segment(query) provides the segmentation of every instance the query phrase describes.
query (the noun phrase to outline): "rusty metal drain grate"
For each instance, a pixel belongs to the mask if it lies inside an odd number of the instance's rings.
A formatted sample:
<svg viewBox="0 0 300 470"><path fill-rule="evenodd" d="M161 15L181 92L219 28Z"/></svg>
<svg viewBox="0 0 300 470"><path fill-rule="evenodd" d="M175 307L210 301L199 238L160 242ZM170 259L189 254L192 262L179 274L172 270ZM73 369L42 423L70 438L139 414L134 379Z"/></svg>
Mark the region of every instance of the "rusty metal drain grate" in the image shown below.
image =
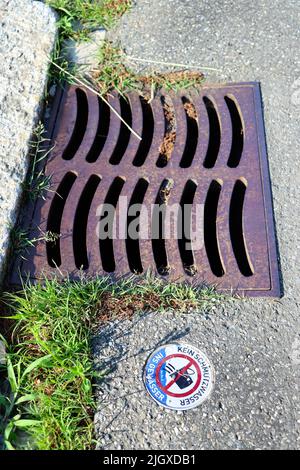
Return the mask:
<svg viewBox="0 0 300 470"><path fill-rule="evenodd" d="M151 270L170 280L213 283L223 290L232 289L245 295L268 296L279 296L280 292L269 175L264 133L259 85L254 82L202 88L198 94L169 95L162 93L149 103L136 94L129 94L127 98L113 96L110 101L113 106L142 137L140 142L97 96L79 87L71 86L62 93L53 127L53 149L46 165L46 175L52 175L52 190L48 192L45 201L39 200L34 207L30 225L31 238L41 239L24 259L18 260L18 267L22 275L36 279L56 273L61 276L78 277L81 269L90 275L140 273ZM100 228L111 234L114 228L124 222L127 236L131 223L136 223L140 230L138 237L98 238ZM136 203L148 209L148 221L150 236L142 236L144 221L141 210L133 213L131 209ZM113 209L114 226L105 219L103 203L109 204ZM196 246L192 234L202 232L202 243ZM167 237L172 225L178 237ZM48 239L50 233L61 234L52 241ZM180 208L168 217L168 208ZM196 216L196 207L200 208L201 224ZM156 226L158 233L154 236L153 231ZM183 215L178 215L184 207Z"/></svg>

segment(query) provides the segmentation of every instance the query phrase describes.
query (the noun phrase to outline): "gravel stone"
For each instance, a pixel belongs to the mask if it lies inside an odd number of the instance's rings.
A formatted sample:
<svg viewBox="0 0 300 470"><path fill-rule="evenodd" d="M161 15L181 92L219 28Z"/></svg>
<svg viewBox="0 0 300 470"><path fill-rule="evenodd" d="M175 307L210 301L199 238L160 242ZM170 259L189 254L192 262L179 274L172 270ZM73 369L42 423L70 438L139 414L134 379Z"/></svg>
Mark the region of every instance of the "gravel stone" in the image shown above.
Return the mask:
<svg viewBox="0 0 300 470"><path fill-rule="evenodd" d="M21 190L21 185L27 172L27 162L28 144L39 113L39 105L45 85L49 54L53 46L56 32L55 22L56 18L52 10L41 2L29 0L0 0L0 107L0 254L0 279L4 274L9 235L9 225L13 225L16 220Z"/></svg>
<svg viewBox="0 0 300 470"><path fill-rule="evenodd" d="M299 391L300 387L299 250L300 242L299 196L300 174L300 153L299 130L300 97L299 27L300 3L296 0L261 0L261 2L217 0L212 4L209 0L137 0L131 12L123 16L118 27L111 35L133 57L195 65L213 67L220 71L206 72L207 82L261 81L275 214L285 296L279 301L268 299L228 300L208 314L192 313L188 315L152 313L126 321L117 321L102 328L94 339L95 363L100 370L110 370L98 388L98 410L95 420L99 448L114 449L299 449L300 429ZM197 408L180 413L163 409L148 396L142 381L143 367L148 356L157 346L179 339L191 343L207 353L216 370L216 384L210 399ZM137 64L136 71L152 70L154 66ZM157 64L156 70L165 70Z"/></svg>

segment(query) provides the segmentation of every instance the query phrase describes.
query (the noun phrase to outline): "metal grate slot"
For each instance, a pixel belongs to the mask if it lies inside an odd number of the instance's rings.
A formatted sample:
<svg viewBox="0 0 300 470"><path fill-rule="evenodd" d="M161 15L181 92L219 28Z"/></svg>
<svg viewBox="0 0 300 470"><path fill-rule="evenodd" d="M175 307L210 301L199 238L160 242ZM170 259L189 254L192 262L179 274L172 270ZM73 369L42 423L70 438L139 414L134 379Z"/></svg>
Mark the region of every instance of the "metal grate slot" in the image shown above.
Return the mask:
<svg viewBox="0 0 300 470"><path fill-rule="evenodd" d="M250 262L244 233L243 220L243 208L247 187L247 182L241 179L236 181L233 190L231 199L229 216L230 226L230 233L233 251L240 271L245 276L252 276L254 272Z"/></svg>
<svg viewBox="0 0 300 470"><path fill-rule="evenodd" d="M146 159L150 149L152 143L154 131L154 121L152 109L150 104L143 98L139 96L142 109L143 117L142 139L140 143L136 154L133 161L133 165L139 167L143 165Z"/></svg>
<svg viewBox="0 0 300 470"><path fill-rule="evenodd" d="M100 155L102 151L106 141L108 135L110 123L110 109L108 105L102 100L98 96L99 114L97 132L93 143L86 157L87 162L92 163L96 162Z"/></svg>
<svg viewBox="0 0 300 470"><path fill-rule="evenodd" d="M222 191L222 182L219 180L213 180L210 185L205 202L204 213L204 239L207 256L212 271L216 277L220 277L224 275L225 271L222 263L219 245L217 222L218 205L221 191Z"/></svg>
<svg viewBox="0 0 300 470"><path fill-rule="evenodd" d="M85 187L84 188L79 200L75 215L73 231L73 248L75 260L75 264L78 269L86 270L89 266L87 248L86 240L87 236L87 229L88 217L93 199L101 179L98 175L91 175Z"/></svg>
<svg viewBox="0 0 300 470"><path fill-rule="evenodd" d="M115 261L112 236L113 236L113 226L115 211L122 189L125 183L125 179L120 177L116 177L112 183L106 196L104 203L103 211L100 217L99 233L107 233L107 238L99 240L100 251L102 263L103 268L107 273L114 272L116 268ZM107 205L114 208L114 213L111 218L109 212L104 205Z"/></svg>
<svg viewBox="0 0 300 470"><path fill-rule="evenodd" d="M61 92L54 120L52 146L45 168L45 175L51 177L51 190L24 214L24 227L30 231L30 238L39 240L24 257L16 259L11 282L18 283L18 271L32 279L52 276L54 271L60 277L79 278L81 269L90 276L107 275L121 276L130 273L138 275L150 270L167 280L214 284L221 290L235 290L244 295L279 296L280 291L275 234L259 85L254 82L202 88L195 93L159 94L149 103L133 92L124 97L112 94L109 98L110 104L143 139L138 140L109 108L91 92L71 85ZM44 239L39 234L48 232L49 236ZM138 228L132 235L132 227ZM123 227L124 237L119 231Z"/></svg>
<svg viewBox="0 0 300 470"><path fill-rule="evenodd" d="M181 213L182 215L178 220L179 229L178 238L178 245L180 254L184 269L186 274L190 276L194 276L197 272L197 267L195 266L195 262L193 253L192 248L186 248L189 244L191 247L191 224L192 208L197 188L196 182L192 180L188 180L184 188L180 202Z"/></svg>
<svg viewBox="0 0 300 470"><path fill-rule="evenodd" d="M187 126L187 134L185 146L180 164L180 167L187 168L191 166L196 150L198 142L198 122L197 113L194 105L187 97L182 97L182 101L184 109L186 114Z"/></svg>
<svg viewBox="0 0 300 470"><path fill-rule="evenodd" d="M130 131L126 125L122 121L121 123L120 132L118 140L115 148L113 152L109 161L113 165L117 165L120 163L123 156L126 151L131 135ZM121 95L120 97L121 115L124 120L131 126L132 124L132 115L129 101Z"/></svg>
<svg viewBox="0 0 300 470"><path fill-rule="evenodd" d="M173 185L173 181L169 179L165 179L161 184L155 200L155 205L153 210L152 219L152 246L154 259L156 264L157 270L160 275L164 276L168 275L170 271L170 267L168 263L166 247L165 234L165 222L167 205Z"/></svg>
<svg viewBox="0 0 300 470"><path fill-rule="evenodd" d="M145 178L141 178L137 183L133 191L130 201L127 214L127 229L126 248L129 266L132 273L139 274L143 273L143 268L141 258L139 246L139 239L132 234L135 230L133 229L137 228L137 232L139 231L141 206L143 203L145 195L149 185L149 182Z"/></svg>
<svg viewBox="0 0 300 470"><path fill-rule="evenodd" d="M226 96L224 98L229 110L231 118L232 124L232 143L230 153L227 164L231 168L235 168L239 165L243 150L244 142L244 128L238 104L236 102L235 98Z"/></svg>
<svg viewBox="0 0 300 470"><path fill-rule="evenodd" d="M213 101L206 96L204 96L203 101L205 105L209 121L209 139L207 153L203 164L205 168L213 168L216 163L218 156L220 148L221 138L221 129L220 120L218 115L217 108Z"/></svg>
<svg viewBox="0 0 300 470"><path fill-rule="evenodd" d="M63 153L62 158L65 160L71 160L75 155L80 146L87 128L88 118L88 101L85 93L81 88L76 88L77 108L76 120L71 138L66 148Z"/></svg>

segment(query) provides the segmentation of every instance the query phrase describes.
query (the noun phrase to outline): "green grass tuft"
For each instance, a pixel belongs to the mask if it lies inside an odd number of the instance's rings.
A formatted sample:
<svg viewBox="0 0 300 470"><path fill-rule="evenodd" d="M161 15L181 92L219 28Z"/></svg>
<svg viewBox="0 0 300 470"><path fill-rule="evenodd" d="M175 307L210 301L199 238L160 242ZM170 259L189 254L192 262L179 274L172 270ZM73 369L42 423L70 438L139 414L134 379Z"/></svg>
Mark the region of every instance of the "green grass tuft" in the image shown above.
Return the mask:
<svg viewBox="0 0 300 470"><path fill-rule="evenodd" d="M12 343L7 356L10 379L13 375L18 379L9 381L13 388L11 401L0 422L0 432L6 435L5 448L22 448L18 438L20 427L18 420L27 419L26 430L30 438L26 444L27 448L46 450L59 449L63 450L90 449L94 447L93 424L93 415L95 410L94 385L96 377L91 356L91 339L93 330L98 327L101 322L118 317L129 317L136 313L147 310L166 310L187 311L191 309L207 311L211 306L220 301L221 296L211 287L198 288L187 285L166 283L149 275L146 279L135 280L131 277L113 284L109 278L83 279L77 282L68 281L61 283L57 280L46 280L43 285L39 284L33 285L27 284L21 292L5 294L4 300L11 312L10 318L16 323L12 336ZM30 397L27 402L22 403L22 397ZM0 408L4 399L0 397ZM16 403L21 397L21 403Z"/></svg>
<svg viewBox="0 0 300 470"><path fill-rule="evenodd" d="M44 174L44 170L42 162L47 158L53 147L50 147L50 140L45 137L46 132L43 124L39 123L33 131L33 135L32 139L29 143L29 171L26 180L23 184L24 194L27 198L34 202L38 197L45 198L45 193L50 189L51 183L51 177Z"/></svg>
<svg viewBox="0 0 300 470"><path fill-rule="evenodd" d="M111 91L116 90L121 94L127 93L134 90L142 95L149 100L159 89L164 88L167 92L172 91L176 92L190 88L195 88L203 83L204 77L201 72L182 70L164 73L153 72L147 75L140 75L135 73L131 68L126 65L126 56L120 48L116 47L108 41L105 40L99 51L98 60L99 58L99 66L92 74L92 80L97 90L104 96Z"/></svg>
<svg viewBox="0 0 300 470"><path fill-rule="evenodd" d="M108 29L113 27L118 19L131 7L132 1L130 0L46 0L46 3L53 8L59 13L59 19L57 24L60 31L60 38L63 39L69 38L80 39L86 39L91 31L100 27L103 27Z"/></svg>

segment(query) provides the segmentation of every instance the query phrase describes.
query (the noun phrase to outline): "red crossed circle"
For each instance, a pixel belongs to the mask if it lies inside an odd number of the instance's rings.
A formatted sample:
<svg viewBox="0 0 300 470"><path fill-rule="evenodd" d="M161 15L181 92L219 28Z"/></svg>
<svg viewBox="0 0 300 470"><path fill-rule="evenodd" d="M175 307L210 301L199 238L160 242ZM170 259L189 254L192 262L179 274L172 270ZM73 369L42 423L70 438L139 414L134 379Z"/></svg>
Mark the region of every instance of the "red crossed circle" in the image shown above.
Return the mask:
<svg viewBox="0 0 300 470"><path fill-rule="evenodd" d="M169 396L180 398L185 397L193 393L197 389L200 384L202 376L200 368L197 362L192 358L184 354L173 354L166 357L162 359L158 366L156 370L156 382L158 387L165 393ZM160 380L160 371L164 363L170 359L175 358L183 358L189 361L186 366L182 368L181 375L193 365L197 372L198 376L195 384L192 389L187 392L181 393L174 393L169 391L169 389L175 382L176 384L176 379L172 379L166 386L163 386Z"/></svg>

